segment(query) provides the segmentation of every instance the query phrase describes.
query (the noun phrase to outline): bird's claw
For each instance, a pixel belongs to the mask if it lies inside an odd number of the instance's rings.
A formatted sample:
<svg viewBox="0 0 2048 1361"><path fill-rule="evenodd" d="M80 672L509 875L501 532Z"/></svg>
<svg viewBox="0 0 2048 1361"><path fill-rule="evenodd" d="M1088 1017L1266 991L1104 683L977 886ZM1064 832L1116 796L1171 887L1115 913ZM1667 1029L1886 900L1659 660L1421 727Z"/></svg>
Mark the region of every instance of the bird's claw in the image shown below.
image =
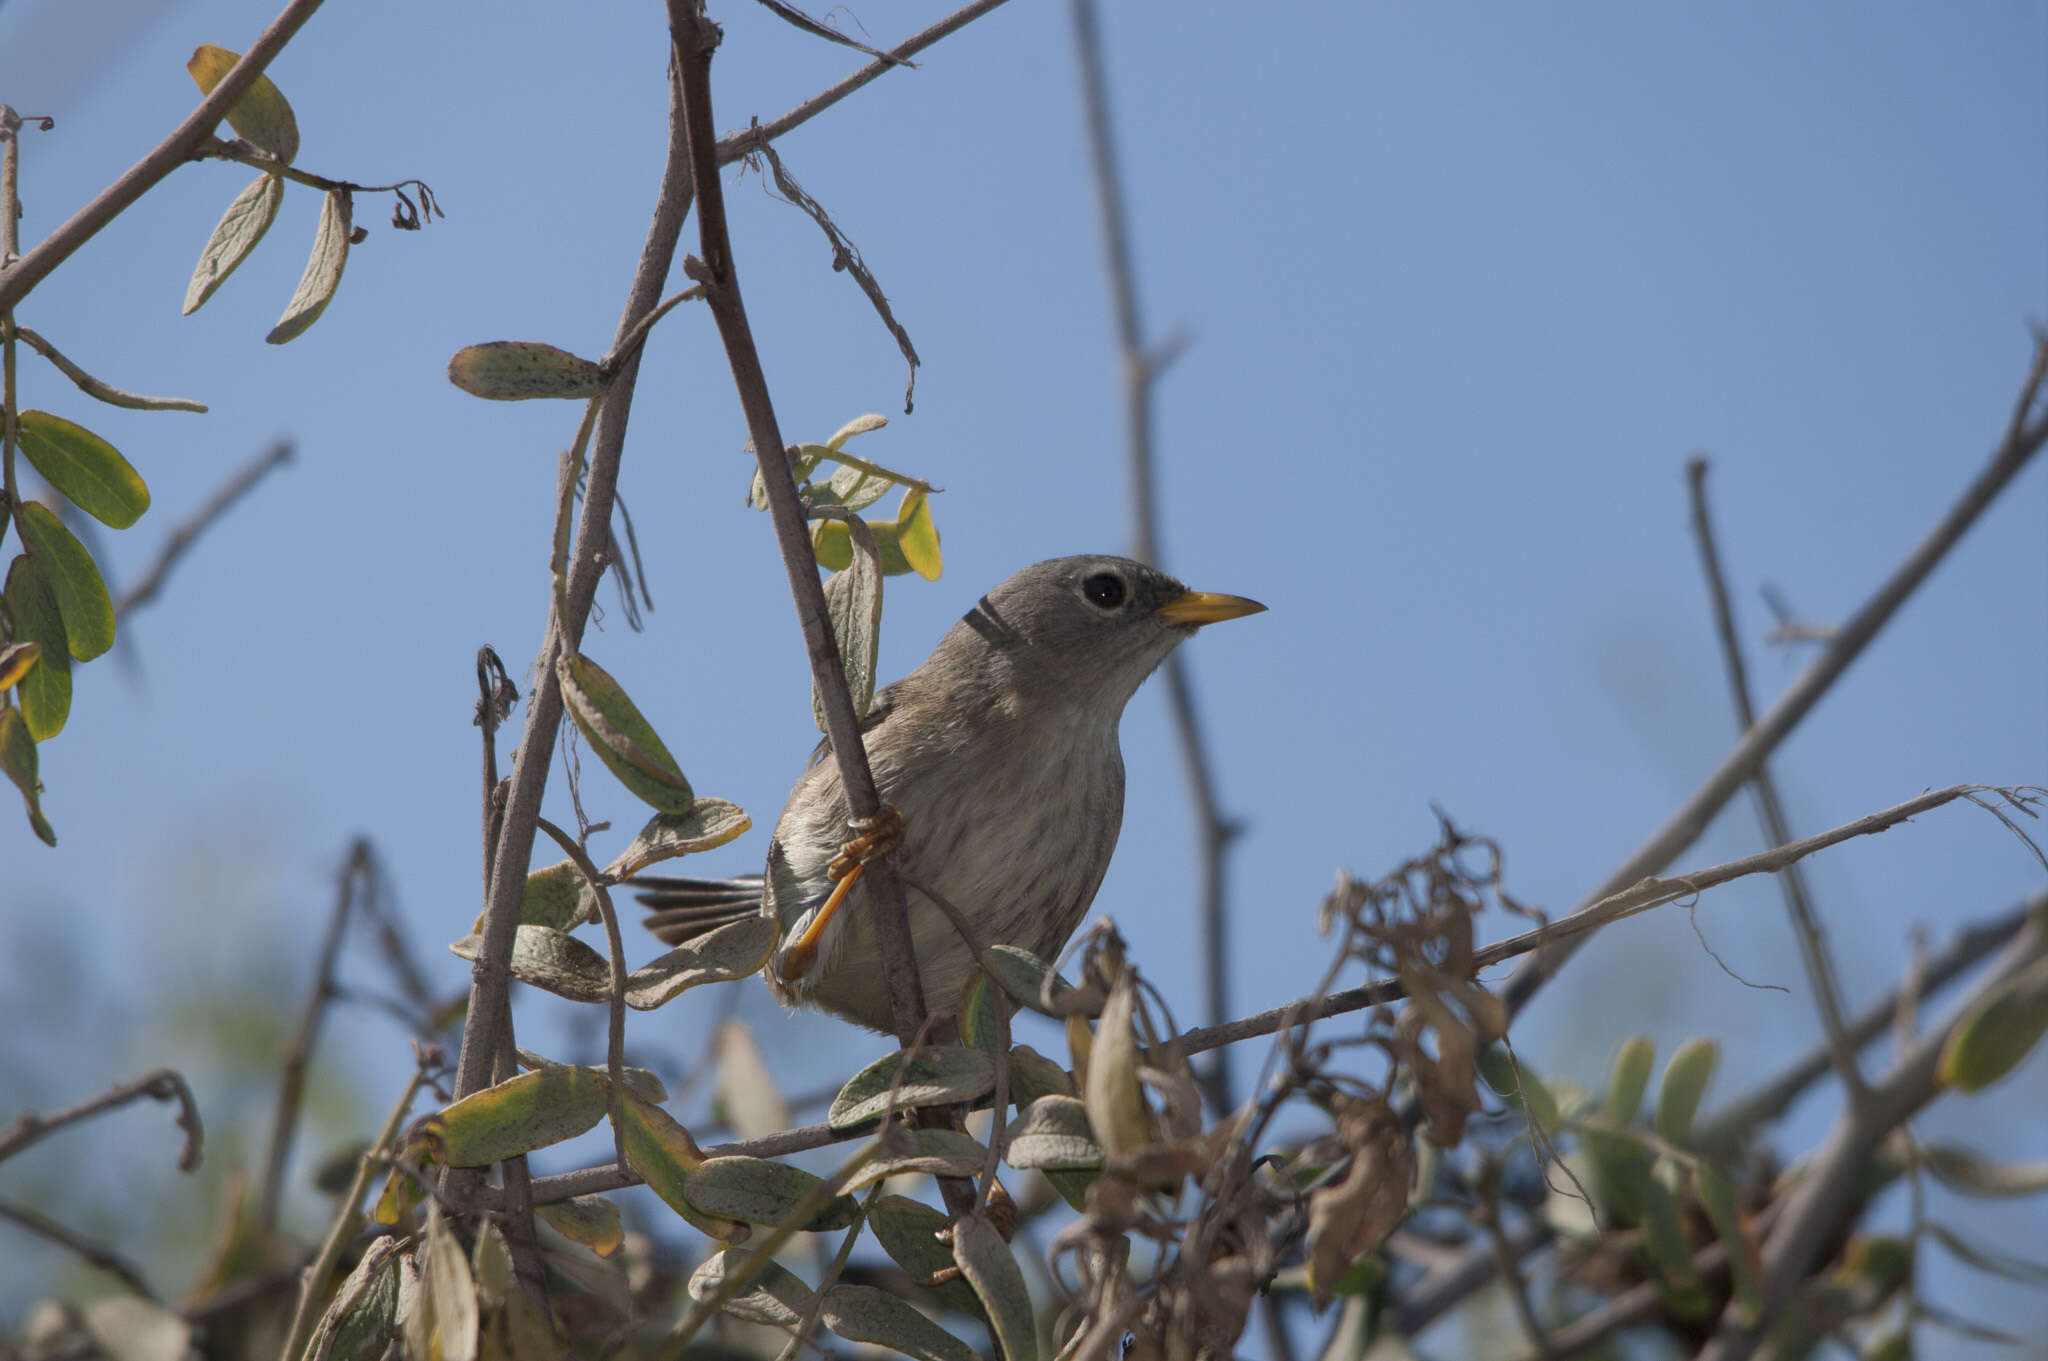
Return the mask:
<svg viewBox="0 0 2048 1361"><path fill-rule="evenodd" d="M850 819L847 827L854 835L841 845L840 853L827 866L827 877L835 882L843 878L859 865L889 853L901 842L906 830L906 819L894 806L883 803L873 816Z"/></svg>

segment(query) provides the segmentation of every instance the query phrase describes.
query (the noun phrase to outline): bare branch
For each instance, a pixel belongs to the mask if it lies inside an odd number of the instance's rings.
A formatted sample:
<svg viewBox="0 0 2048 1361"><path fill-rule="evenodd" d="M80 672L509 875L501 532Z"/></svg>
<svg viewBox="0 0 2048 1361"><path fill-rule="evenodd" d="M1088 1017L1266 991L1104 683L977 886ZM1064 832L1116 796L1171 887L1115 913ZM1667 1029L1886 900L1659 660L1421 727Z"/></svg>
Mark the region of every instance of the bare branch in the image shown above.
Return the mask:
<svg viewBox="0 0 2048 1361"><path fill-rule="evenodd" d="M358 894L367 894L375 863L367 839L356 839L337 877L334 904L316 966L315 977L294 1038L283 1059L270 1140L262 1174L254 1220L257 1233L267 1237L275 1233L284 1174L302 1104L306 1071L320 1024L336 990L334 976L350 913Z"/></svg>
<svg viewBox="0 0 2048 1361"><path fill-rule="evenodd" d="M186 1135L178 1159L179 1170L190 1173L200 1165L203 1129L191 1091L182 1076L170 1068L159 1068L76 1106L48 1116L26 1111L0 1133L0 1163L59 1129L144 1097L163 1102L176 1102L180 1109L176 1122Z"/></svg>
<svg viewBox="0 0 2048 1361"><path fill-rule="evenodd" d="M154 599L172 568L197 539L237 501L268 473L291 458L294 449L290 441L279 441L247 463L214 493L195 513L172 530L154 562L138 582L125 591L114 607L117 618L124 618L131 610Z"/></svg>
<svg viewBox="0 0 2048 1361"><path fill-rule="evenodd" d="M110 1248L94 1242L31 1208L0 1200L0 1218L14 1223L26 1231L68 1250L90 1266L113 1275L137 1295L152 1301L159 1299L137 1267Z"/></svg>
<svg viewBox="0 0 2048 1361"><path fill-rule="evenodd" d="M1802 870L1794 864L1777 876L1837 1071L1851 1104L1865 1099L1868 1092L1856 1063L1855 1048L1846 1033L1837 979L1818 916L1812 905ZM1708 464L1704 455L1688 459L1687 470L1691 516L1709 592L1739 733L1748 731L1756 721L1742 652L1714 533L1705 486ZM1767 762L1760 760L1750 783L1766 843L1781 846L1792 839L1788 820Z"/></svg>
<svg viewBox="0 0 2048 1361"><path fill-rule="evenodd" d="M623 1082L624 1016L627 972L624 965L624 949L617 917L602 874L590 860L582 846L544 817L537 824L557 844L578 868L592 894L607 936L611 982L607 1054L608 1087L607 1094L607 1114L614 1132L614 1154L618 1166L627 1166L624 1123L621 1112Z"/></svg>
<svg viewBox="0 0 2048 1361"><path fill-rule="evenodd" d="M716 166L717 151L709 78L710 61L720 35L693 0L668 0L686 122L699 193L698 218L703 259L687 258L684 272L704 286L730 364L770 503L770 513L805 641L812 674L851 817L872 818L880 807L821 586L805 520L741 297ZM866 862L864 890L872 907L898 1041L908 1045L926 1011L908 928L902 888L887 858Z"/></svg>
<svg viewBox="0 0 2048 1361"><path fill-rule="evenodd" d="M1133 557L1157 565L1161 563L1153 438L1153 405L1156 380L1186 343L1179 331L1155 352L1146 342L1138 300L1121 178L1117 164L1094 0L1074 0L1072 9L1093 175L1121 357L1127 455L1132 487ZM1178 652L1168 655L1164 669L1169 710L1189 790L1198 848L1198 892L1205 1019L1211 1028L1222 1025L1229 1012L1227 955L1226 854L1238 828L1221 810L1209 753L1194 701L1188 667ZM1221 1116L1235 1105L1228 1049L1219 1048L1201 1078L1211 1110Z"/></svg>

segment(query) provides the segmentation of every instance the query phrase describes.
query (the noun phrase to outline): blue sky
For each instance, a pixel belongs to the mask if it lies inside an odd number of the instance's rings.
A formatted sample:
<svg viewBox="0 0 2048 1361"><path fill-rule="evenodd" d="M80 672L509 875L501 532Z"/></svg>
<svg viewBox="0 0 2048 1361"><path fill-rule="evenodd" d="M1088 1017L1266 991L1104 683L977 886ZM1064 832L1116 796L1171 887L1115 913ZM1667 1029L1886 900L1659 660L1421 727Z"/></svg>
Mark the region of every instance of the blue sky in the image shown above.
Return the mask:
<svg viewBox="0 0 2048 1361"><path fill-rule="evenodd" d="M1339 866L1374 874L1429 843L1433 803L1505 845L1512 889L1553 912L1570 908L1687 793L1733 738L1682 494L1685 456L1713 457L1712 489L1760 702L1793 678L1804 658L1764 646L1763 582L1823 622L1852 611L1978 469L2001 428L2048 300L2048 12L2037 5L1300 6L1284 16L1127 3L1103 16L1144 304L1155 335L1185 325L1193 343L1158 389L1164 564L1196 586L1259 597L1272 609L1188 645L1225 803L1248 827L1233 861L1236 1007L1258 1010L1303 992L1324 956L1314 909ZM472 341L536 338L594 357L608 345L652 203L663 133L665 40L655 6L364 2L323 10L271 71L298 109L306 169L367 183L424 177L449 215L420 234L393 233L372 197L337 301L299 341L262 344L299 275L319 204L296 187L262 248L196 317L177 316L191 263L246 169L186 167L38 289L19 315L109 382L208 401L207 416L113 412L26 359L27 396L117 443L150 481L156 507L106 547L117 577L132 578L215 484L279 435L299 453L193 552L112 657L82 669L70 728L42 752L56 852L0 817L10 952L0 967L0 1018L39 1042L0 1075L53 1105L203 1043L157 1020L171 995L301 988L348 838L374 839L418 939L452 988L467 967L439 952L477 909L473 651L492 642L521 681L542 632L554 457L575 429L568 406L479 403L445 382L446 357ZM809 221L736 172L726 181L743 280L785 434L815 440L867 410L892 418L860 451L937 482L945 577L890 580L881 670L902 674L985 588L1031 560L1129 543L1115 360L1064 6L1016 0L781 142L786 165L859 245L924 357L915 415L901 416L902 360ZM586 646L650 712L700 791L736 799L766 828L814 739L801 646L766 519L743 509L745 432L708 316L684 308L649 343L623 475L658 609L636 636L614 606ZM2024 474L1777 759L1796 830L1810 833L1951 782L2048 782L2048 476ZM16 0L0 8L0 98L59 127L23 135L24 239L32 243L140 155L194 103L183 60L200 41L244 48L271 12L245 0L101 4ZM1754 881L1709 896L1697 921L1734 971L1792 994L1745 989L1668 912L1610 931L1532 1012L1522 1053L1545 1069L1594 1081L1621 1034L1723 1039L1722 1096L1817 1038L1775 889ZM1916 925L1942 936L2039 886L2039 863L1989 817L1954 808L1811 863L1853 1004L1896 979ZM1185 1019L1196 1014L1190 822L1159 694L1143 691L1124 722L1129 788L1122 848L1098 899ZM781 113L856 63L751 7L725 6L714 84L723 128ZM1920 1128L2040 1158L2041 1064L1990 1097L1944 1103ZM875 1040L817 1018L785 1018L750 984L740 1006L807 1086L873 1054ZM380 1111L408 1062L396 1029L359 1011L332 1024L329 1053ZM634 1043L690 1056L722 998L698 996L635 1022ZM2013 1322L2039 1301L1940 1264L1935 1294ZM1736 806L1683 863L1708 865L1755 849L1752 815ZM1953 1218L2044 1250L2026 1207L1961 1205ZM586 762L590 815L634 824L634 803ZM945 11L855 10L881 45ZM1833 1097L1796 1111L1786 1146L1813 1145ZM61 958L80 962L91 1006L51 982ZM566 1009L536 998L526 1034L548 1036ZM750 867L761 830L707 867Z"/></svg>

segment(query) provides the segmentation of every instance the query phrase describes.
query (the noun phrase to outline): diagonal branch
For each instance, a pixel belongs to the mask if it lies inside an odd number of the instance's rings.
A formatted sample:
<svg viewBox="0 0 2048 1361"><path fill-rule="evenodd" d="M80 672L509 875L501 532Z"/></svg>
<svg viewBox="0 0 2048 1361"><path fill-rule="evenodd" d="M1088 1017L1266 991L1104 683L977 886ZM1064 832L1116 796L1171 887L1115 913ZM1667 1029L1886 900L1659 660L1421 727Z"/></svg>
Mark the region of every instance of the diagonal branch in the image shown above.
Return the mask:
<svg viewBox="0 0 2048 1361"><path fill-rule="evenodd" d="M1864 1101L1868 1091L1856 1062L1856 1051L1846 1031L1839 988L1820 922L1809 895L1803 871L1795 864L1777 876L1830 1049L1849 1103ZM1708 464L1704 455L1688 459L1687 470L1691 512L1739 731L1748 731L1756 721L1744 661L1710 514L1705 485ZM1759 761L1750 785L1765 838L1770 845L1782 845L1793 839L1778 790L1766 762Z"/></svg>
<svg viewBox="0 0 2048 1361"><path fill-rule="evenodd" d="M192 113L175 130L106 189L0 274L0 313L19 303L42 279L140 197L185 162L211 136L228 111L317 10L322 0L292 0Z"/></svg>
<svg viewBox="0 0 2048 1361"><path fill-rule="evenodd" d="M153 600L174 566L204 532L268 473L291 458L294 446L287 440L280 440L246 464L214 493L193 515L178 524L167 537L158 556L140 580L126 590L114 606L117 619L123 618L134 609Z"/></svg>
<svg viewBox="0 0 2048 1361"><path fill-rule="evenodd" d="M804 516L742 300L716 167L717 147L709 80L710 60L721 35L719 28L701 15L701 0L669 0L684 118L700 196L698 214L703 259L685 259L684 272L703 285L729 361L770 504L769 510L805 641L814 683L851 817L859 820L875 816L880 806L831 625ZM898 1040L907 1046L927 1011L907 924L907 911L900 882L886 858L869 861L864 872Z"/></svg>

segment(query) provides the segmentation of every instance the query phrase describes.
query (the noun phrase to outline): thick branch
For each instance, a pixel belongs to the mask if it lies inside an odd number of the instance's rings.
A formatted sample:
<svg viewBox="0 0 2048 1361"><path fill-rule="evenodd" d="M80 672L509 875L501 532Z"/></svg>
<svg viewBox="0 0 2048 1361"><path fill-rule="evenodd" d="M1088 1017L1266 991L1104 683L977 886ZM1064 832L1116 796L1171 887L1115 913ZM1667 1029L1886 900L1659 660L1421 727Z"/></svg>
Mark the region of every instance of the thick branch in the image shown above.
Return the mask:
<svg viewBox="0 0 2048 1361"><path fill-rule="evenodd" d="M186 161L210 137L227 112L320 6L322 0L292 0L192 113L174 131L105 190L0 274L0 313L12 308L54 269L119 214Z"/></svg>
<svg viewBox="0 0 2048 1361"><path fill-rule="evenodd" d="M717 148L709 79L710 61L721 34L691 0L670 0L684 113L700 194L698 213L703 260L685 260L685 271L704 287L725 348L769 500L769 509L806 645L810 667L851 817L872 818L880 807L827 610L808 531L741 296L716 166ZM902 888L886 858L867 863L864 886L882 956L897 1038L907 1046L922 1020L925 1006L908 929Z"/></svg>

